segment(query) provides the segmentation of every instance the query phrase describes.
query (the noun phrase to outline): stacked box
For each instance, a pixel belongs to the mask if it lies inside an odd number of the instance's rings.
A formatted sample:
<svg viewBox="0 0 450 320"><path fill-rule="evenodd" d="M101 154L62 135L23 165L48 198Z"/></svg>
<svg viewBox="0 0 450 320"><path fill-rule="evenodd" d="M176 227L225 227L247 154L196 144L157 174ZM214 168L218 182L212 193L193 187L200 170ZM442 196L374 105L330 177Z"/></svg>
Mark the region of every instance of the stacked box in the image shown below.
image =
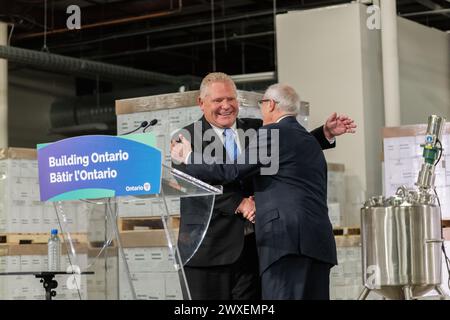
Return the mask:
<svg viewBox="0 0 450 320"><path fill-rule="evenodd" d="M164 230L156 229L158 230L134 231L126 231L121 233L121 237L126 261L137 299L163 300L172 299L182 299L180 279L178 272L178 266L175 262L173 246L168 246L166 235ZM132 299L130 282L123 259L120 259L119 266L119 299ZM177 233L177 229L173 232Z"/></svg>
<svg viewBox="0 0 450 320"><path fill-rule="evenodd" d="M342 213L340 209L340 203L328 203L328 212L330 220L331 223L333 227L337 227L345 225L343 224Z"/></svg>
<svg viewBox="0 0 450 320"><path fill-rule="evenodd" d="M329 216L333 227L348 226L344 212L346 202L345 173L345 166L342 164L332 163L328 163L327 168L327 197Z"/></svg>
<svg viewBox="0 0 450 320"><path fill-rule="evenodd" d="M419 145L424 144L427 124L420 124L397 127L383 128L384 164L384 168L383 183L385 196L390 196L394 195L398 187L404 185L410 188L415 188L415 184L423 161L423 148ZM450 169L445 165L450 157L450 124L446 123L444 127L441 140L443 149L443 153L440 160L435 169L436 178L435 183L436 190L440 200L442 211L443 219L450 220Z"/></svg>
<svg viewBox="0 0 450 320"><path fill-rule="evenodd" d="M442 287L446 295L450 297L450 291L449 274L450 270L448 270L447 264L445 260L445 257L443 257L442 270ZM450 239L447 241L445 241L445 248L447 255L448 258L450 258ZM448 264L450 268L450 261L448 261Z"/></svg>
<svg viewBox="0 0 450 320"><path fill-rule="evenodd" d="M107 230L111 229L108 224L107 213L107 208L105 204L96 204L88 203L84 211L78 213L78 218L83 217L83 221L86 221L87 238L89 242L102 242L106 241L107 237Z"/></svg>
<svg viewBox="0 0 450 320"><path fill-rule="evenodd" d="M105 249L99 248L88 248L88 262L90 266L89 270L94 272L94 275L88 276L86 278L87 291L89 300L118 300L118 277L119 279L118 270L118 264L117 247L110 247Z"/></svg>
<svg viewBox="0 0 450 320"><path fill-rule="evenodd" d="M165 211L165 205L162 198L155 197L155 198L140 199L136 198L118 198L118 211L120 217L158 217L162 215ZM167 208L169 211L169 215L173 215L176 216L180 215L180 197L170 197L166 197Z"/></svg>
<svg viewBox="0 0 450 320"><path fill-rule="evenodd" d="M3 272L39 272L48 270L47 244L31 244L29 245L0 245L0 267ZM0 299L13 300L41 300L45 299L45 291L39 280L32 275L27 275L7 276L0 276ZM68 288L67 283L71 280L69 275L65 276L58 275L54 278L58 281L58 284L56 300L79 299L86 299L87 295L86 276L80 276L79 291L72 288ZM81 266L86 266L87 262L87 256L85 246L77 245L76 249L78 253L76 261L72 261L73 264L77 263ZM61 261L62 270L67 270L70 264L67 256L62 254Z"/></svg>
<svg viewBox="0 0 450 320"><path fill-rule="evenodd" d="M131 276L137 299L154 300L182 299L180 280L173 256L168 247L147 247L143 248L124 248L126 259ZM122 260L119 266L119 281L120 299L131 299L131 293L128 279Z"/></svg>
<svg viewBox="0 0 450 320"><path fill-rule="evenodd" d="M449 274L450 270L448 270L446 261L445 260L445 256L443 257L442 270L442 285L441 285L445 293L450 297L450 291ZM450 228L445 228L443 234L444 232L444 238L445 240L444 245L447 256L450 260ZM450 261L448 261L448 265L450 268Z"/></svg>
<svg viewBox="0 0 450 320"><path fill-rule="evenodd" d="M0 149L0 186L0 233L49 233L51 229L59 229L58 221L55 209L53 203L44 203L40 202L38 174L37 155L35 149L13 148ZM77 214L83 212L85 206L81 203L77 208L66 207L71 212L67 216L66 227L66 231L82 233L86 231L87 223L82 215ZM78 210L79 212L72 213L74 210Z"/></svg>
<svg viewBox="0 0 450 320"><path fill-rule="evenodd" d="M345 226L352 227L360 227L360 210L366 198L365 193L357 177L346 174L344 164L328 163L327 202L332 205L331 212L334 218L332 222L334 227L341 227ZM335 203L340 206L334 205Z"/></svg>
<svg viewBox="0 0 450 320"><path fill-rule="evenodd" d="M333 267L330 272L330 300L356 300L363 289L362 268L360 236L336 236L336 238L338 265ZM368 299L372 300L381 298L380 296L374 293L370 293Z"/></svg>

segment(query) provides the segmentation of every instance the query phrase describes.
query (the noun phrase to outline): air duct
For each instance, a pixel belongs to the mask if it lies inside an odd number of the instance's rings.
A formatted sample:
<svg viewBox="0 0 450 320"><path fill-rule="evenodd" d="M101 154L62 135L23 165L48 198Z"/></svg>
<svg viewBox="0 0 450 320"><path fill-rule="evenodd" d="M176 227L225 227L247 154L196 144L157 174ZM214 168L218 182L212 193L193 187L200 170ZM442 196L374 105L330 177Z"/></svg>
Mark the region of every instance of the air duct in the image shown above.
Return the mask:
<svg viewBox="0 0 450 320"><path fill-rule="evenodd" d="M81 96L74 98L60 98L55 100L52 104L50 114L50 118L51 126L50 133L68 136L74 136L88 134L116 134L116 125L115 100L166 93L177 92L179 88L174 85L165 85L163 86L144 87L96 95Z"/></svg>
<svg viewBox="0 0 450 320"><path fill-rule="evenodd" d="M0 58L6 59L12 62L32 66L41 69L56 72L61 72L80 76L91 77L100 77L104 79L126 81L138 83L157 83L183 85L183 78L177 77L155 72L145 71L127 67L120 66L99 62L75 58L44 52L3 45L0 45Z"/></svg>

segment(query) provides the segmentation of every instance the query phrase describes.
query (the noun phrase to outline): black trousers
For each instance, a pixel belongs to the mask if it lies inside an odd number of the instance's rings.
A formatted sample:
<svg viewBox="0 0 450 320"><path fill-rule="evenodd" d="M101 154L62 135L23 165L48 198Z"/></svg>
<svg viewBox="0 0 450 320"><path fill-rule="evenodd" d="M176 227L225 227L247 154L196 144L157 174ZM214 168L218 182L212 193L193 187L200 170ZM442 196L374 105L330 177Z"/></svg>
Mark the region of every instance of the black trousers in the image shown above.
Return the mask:
<svg viewBox="0 0 450 320"><path fill-rule="evenodd" d="M185 266L184 269L189 287L192 299L199 300L261 300L261 287L258 266L258 259L254 233L245 237L244 247L240 256L236 262L228 265L205 267L193 267ZM185 300L187 297L186 292L183 292Z"/></svg>
<svg viewBox="0 0 450 320"><path fill-rule="evenodd" d="M262 298L265 300L329 300L329 278L332 265L327 263L322 262L303 255L287 255L278 260L267 268L262 275Z"/></svg>

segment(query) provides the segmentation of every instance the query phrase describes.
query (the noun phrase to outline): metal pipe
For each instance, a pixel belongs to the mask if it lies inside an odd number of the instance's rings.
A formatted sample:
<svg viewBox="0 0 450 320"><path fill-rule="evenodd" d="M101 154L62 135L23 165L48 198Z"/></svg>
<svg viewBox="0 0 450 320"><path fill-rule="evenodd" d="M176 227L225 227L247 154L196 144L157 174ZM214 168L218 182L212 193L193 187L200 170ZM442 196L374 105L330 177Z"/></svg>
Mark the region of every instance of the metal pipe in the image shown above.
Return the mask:
<svg viewBox="0 0 450 320"><path fill-rule="evenodd" d="M209 44L214 40L208 39L204 40L182 43L176 44L143 49L138 50L126 51L105 55L90 56L89 58L94 60L99 59L120 57L126 55L143 53L159 51L180 48L184 47L188 47L205 44ZM214 39L215 43L234 40L238 40L252 38L260 37L268 35L273 35L275 31L269 31L265 32L262 32L250 34L233 36L231 37L226 37Z"/></svg>
<svg viewBox="0 0 450 320"><path fill-rule="evenodd" d="M160 17L169 15L180 12L182 8L182 0L179 0L179 5L177 9L173 10L158 12L142 15L131 17L122 18L116 19L100 22L84 25L82 25L80 29L90 29L98 27L108 26L120 24L145 20L152 18ZM44 35L48 35L65 33L71 30L64 28L54 30L45 32L40 32L27 34L17 37L17 39L25 39L32 38Z"/></svg>
<svg viewBox="0 0 450 320"><path fill-rule="evenodd" d="M215 38L215 23L214 4L214 0L211 0L211 32L212 56L212 63L213 63L212 67L212 71L215 72L216 72L216 50L215 43L216 45Z"/></svg>
<svg viewBox="0 0 450 320"><path fill-rule="evenodd" d="M38 68L53 71L57 71L88 76L100 76L104 78L141 83L165 83L182 85L183 80L178 77L150 71L144 71L136 69L99 62L80 59L59 55L3 45L0 45L0 58L6 59L19 64L31 65Z"/></svg>
<svg viewBox="0 0 450 320"><path fill-rule="evenodd" d="M277 38L276 17L277 9L277 4L276 0L273 0L273 19L274 37L274 58L273 60L276 74L278 74L278 57Z"/></svg>
<svg viewBox="0 0 450 320"><path fill-rule="evenodd" d="M67 47L84 45L91 44L99 42L104 42L110 40L115 40L129 37L145 35L154 33L185 29L204 26L211 24L211 19L209 18L204 20L193 22L163 27L127 33L98 38L90 40L82 41L78 42L52 46L52 49L57 49ZM254 18L273 15L273 11L272 10L268 11L264 11L251 14L238 15L229 17L215 19L215 24L224 23L233 21L246 20L250 20ZM283 10L281 9L277 11L278 13L283 12Z"/></svg>
<svg viewBox="0 0 450 320"><path fill-rule="evenodd" d="M241 83L268 81L274 81L276 80L276 76L274 70L269 72L253 73L249 74L233 75L230 76L232 79L236 84Z"/></svg>
<svg viewBox="0 0 450 320"><path fill-rule="evenodd" d="M0 148L8 147L8 62L4 59L0 59ZM0 45L6 45L8 40L8 26L6 23L0 22Z"/></svg>
<svg viewBox="0 0 450 320"><path fill-rule="evenodd" d="M381 15L382 31L381 29L382 47L383 75L384 99L385 126L389 127L394 126L399 126L401 122L400 102L399 79L399 65L397 31L397 14L396 1L388 0L380 0L381 10Z"/></svg>
<svg viewBox="0 0 450 320"><path fill-rule="evenodd" d="M425 7L434 11L445 9L445 8L438 4L433 0L414 0L418 3ZM449 14L445 12L439 12L444 16L450 18L450 14Z"/></svg>
<svg viewBox="0 0 450 320"><path fill-rule="evenodd" d="M443 14L450 13L450 8L445 9L431 10L426 11L414 12L410 13L400 14L401 17L410 17L426 15Z"/></svg>

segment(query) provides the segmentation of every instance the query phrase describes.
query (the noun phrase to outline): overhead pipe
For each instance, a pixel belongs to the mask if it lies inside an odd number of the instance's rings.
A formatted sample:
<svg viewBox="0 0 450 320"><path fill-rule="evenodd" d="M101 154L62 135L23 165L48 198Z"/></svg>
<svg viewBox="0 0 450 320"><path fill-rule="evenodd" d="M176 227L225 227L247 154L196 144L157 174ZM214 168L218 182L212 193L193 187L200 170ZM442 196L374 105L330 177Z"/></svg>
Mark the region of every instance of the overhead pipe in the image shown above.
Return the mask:
<svg viewBox="0 0 450 320"><path fill-rule="evenodd" d="M423 11L408 13L400 14L400 16L405 17L412 17L426 15L431 15L440 14L444 15L450 13L450 8L446 8L448 9L441 9L433 10Z"/></svg>
<svg viewBox="0 0 450 320"><path fill-rule="evenodd" d="M182 10L182 0L180 0L177 8L172 10L157 12L136 16L116 19L100 22L83 25L81 26L80 30L90 29L94 28L114 25L133 22L151 19L152 18L156 18L170 15L178 13ZM61 29L50 30L52 31L32 33L17 36L16 39L25 39L38 37L45 35L43 34L49 35L65 33L71 30L65 28L59 28Z"/></svg>
<svg viewBox="0 0 450 320"><path fill-rule="evenodd" d="M397 17L397 12L396 1L390 0L380 0L381 21L382 29L381 28L382 51L383 77L384 99L385 123L386 127L399 126L401 123L400 97L399 78L399 67L398 44Z"/></svg>
<svg viewBox="0 0 450 320"><path fill-rule="evenodd" d="M261 32L249 34L241 35L234 35L230 37L225 37L213 39L201 40L189 42L173 44L174 45L167 45L150 48L141 49L129 51L125 51L116 53L92 56L88 58L92 59L96 59L113 58L122 56L127 55L144 53L160 51L180 48L189 47L208 44L212 43L212 41L216 42L222 42L262 37L270 35L274 35L274 31L267 31L265 32Z"/></svg>
<svg viewBox="0 0 450 320"><path fill-rule="evenodd" d="M8 67L7 60L3 59L0 59L0 148L8 147ZM8 37L8 26L6 23L0 22L0 45L7 45Z"/></svg>
<svg viewBox="0 0 450 320"><path fill-rule="evenodd" d="M193 22L185 23L162 27L147 29L149 30L144 30L136 31L97 38L95 39L87 40L71 43L56 45L52 45L52 49L57 49L74 46L78 46L91 44L99 42L103 42L111 40L117 40L123 38L146 35L155 33L186 29L199 27L208 25L211 23L211 19L209 17L208 19L200 20ZM222 18L216 17L215 22L216 25L222 23L232 22L242 20L250 20L261 17L269 16L273 15L273 10L267 10L259 12L246 14L241 14ZM281 13L286 11L286 9L278 9L276 13Z"/></svg>
<svg viewBox="0 0 450 320"><path fill-rule="evenodd" d="M99 62L70 57L44 52L8 46L4 45L0 45L0 58L6 59L12 62L26 65L30 65L40 69L86 76L99 76L103 78L140 83L164 83L182 85L184 80L179 77L173 76L160 73L148 71L144 71L132 68L120 66Z"/></svg>
<svg viewBox="0 0 450 320"><path fill-rule="evenodd" d="M230 76L232 79L236 84L245 83L263 82L266 81L276 81L276 74L273 70L268 72L252 73L248 74L232 75Z"/></svg>

